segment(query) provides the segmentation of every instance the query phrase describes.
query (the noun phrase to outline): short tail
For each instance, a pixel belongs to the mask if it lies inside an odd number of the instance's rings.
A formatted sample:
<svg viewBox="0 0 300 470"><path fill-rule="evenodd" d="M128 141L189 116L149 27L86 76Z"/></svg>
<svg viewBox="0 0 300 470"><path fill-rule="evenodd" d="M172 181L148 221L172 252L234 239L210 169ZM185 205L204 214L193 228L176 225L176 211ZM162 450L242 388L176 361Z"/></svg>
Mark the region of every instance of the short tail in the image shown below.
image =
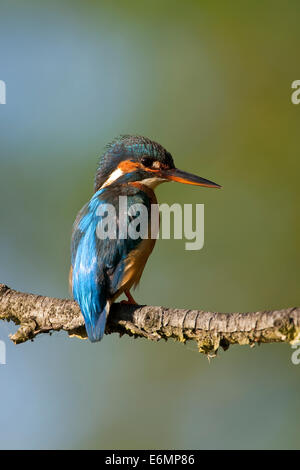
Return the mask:
<svg viewBox="0 0 300 470"><path fill-rule="evenodd" d="M96 342L101 340L105 331L106 321L110 308L111 302L108 297L105 280L100 281L97 276L97 267L96 262L86 268L81 261L80 257L78 257L73 268L72 277L72 288L74 300L78 303L84 318L88 337L91 342Z"/></svg>
<svg viewBox="0 0 300 470"><path fill-rule="evenodd" d="M89 318L90 317L85 316L85 325L88 337L91 342L97 342L101 340L105 332L105 330L106 322L110 307L110 303L109 300L103 310L99 313L99 312L93 315L93 318L91 322Z"/></svg>

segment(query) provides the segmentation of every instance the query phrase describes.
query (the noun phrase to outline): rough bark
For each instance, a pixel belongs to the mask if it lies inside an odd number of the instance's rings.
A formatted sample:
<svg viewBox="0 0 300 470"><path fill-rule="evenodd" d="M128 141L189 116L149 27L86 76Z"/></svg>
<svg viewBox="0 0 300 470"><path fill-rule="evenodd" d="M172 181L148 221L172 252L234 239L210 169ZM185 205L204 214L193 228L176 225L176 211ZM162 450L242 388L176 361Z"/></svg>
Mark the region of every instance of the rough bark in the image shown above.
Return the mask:
<svg viewBox="0 0 300 470"><path fill-rule="evenodd" d="M193 340L197 342L199 351L213 356L221 346L225 351L232 344L248 344L280 342L294 343L300 341L300 308L290 308L279 310L242 313L215 313L196 310L173 309L153 306L135 306L117 303L112 306L107 323L106 334L115 332L155 340L172 338L182 342ZM0 319L15 322L19 327L16 333L11 336L12 341L17 344L32 339L39 334L63 330L71 336L86 337L83 318L77 303L71 300L54 298L18 292L0 283Z"/></svg>

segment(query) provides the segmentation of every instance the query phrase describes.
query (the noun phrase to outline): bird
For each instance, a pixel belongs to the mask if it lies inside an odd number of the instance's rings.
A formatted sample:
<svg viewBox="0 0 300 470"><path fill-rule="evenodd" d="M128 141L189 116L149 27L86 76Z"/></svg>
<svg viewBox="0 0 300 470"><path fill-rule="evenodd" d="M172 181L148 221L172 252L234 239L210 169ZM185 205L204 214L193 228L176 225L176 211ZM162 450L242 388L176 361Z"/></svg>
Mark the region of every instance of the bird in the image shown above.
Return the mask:
<svg viewBox="0 0 300 470"><path fill-rule="evenodd" d="M171 154L160 144L146 137L135 135L121 135L107 145L99 161L94 182L94 193L90 200L79 212L73 225L71 243L71 252L70 287L74 300L78 303L84 318L88 338L93 343L101 340L104 334L108 315L112 304L121 294L125 294L128 300L124 303L136 304L130 291L138 285L146 263L154 247L156 238L142 232L136 237L120 237L121 214L117 210L114 219L117 230L115 236L99 237L96 230L103 227L105 217L110 207L118 208L119 196L126 196L129 211L125 215L125 225L134 220L134 214L130 214L130 207L136 204L142 204L148 211L148 231L151 224L151 206L158 203L153 189L161 183L173 181L193 185L214 188L222 187L211 181L176 168Z"/></svg>

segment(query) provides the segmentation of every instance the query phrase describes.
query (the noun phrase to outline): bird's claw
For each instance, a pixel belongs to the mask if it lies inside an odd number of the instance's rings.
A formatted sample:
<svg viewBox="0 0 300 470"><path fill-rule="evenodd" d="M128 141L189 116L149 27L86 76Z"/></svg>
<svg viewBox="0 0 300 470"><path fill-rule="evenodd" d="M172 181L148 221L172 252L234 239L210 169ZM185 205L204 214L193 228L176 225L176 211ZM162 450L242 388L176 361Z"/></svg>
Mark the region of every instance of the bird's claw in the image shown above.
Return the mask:
<svg viewBox="0 0 300 470"><path fill-rule="evenodd" d="M134 299L130 293L131 292L125 292L125 296L126 295L128 300L123 300L120 302L121 304L132 305L137 305L137 303Z"/></svg>

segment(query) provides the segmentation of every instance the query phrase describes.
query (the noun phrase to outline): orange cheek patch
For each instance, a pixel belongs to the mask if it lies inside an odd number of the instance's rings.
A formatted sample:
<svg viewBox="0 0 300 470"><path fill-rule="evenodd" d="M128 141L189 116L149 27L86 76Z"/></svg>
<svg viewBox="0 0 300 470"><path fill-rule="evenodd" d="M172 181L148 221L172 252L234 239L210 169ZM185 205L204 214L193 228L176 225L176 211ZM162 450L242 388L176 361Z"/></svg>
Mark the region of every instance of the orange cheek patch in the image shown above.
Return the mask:
<svg viewBox="0 0 300 470"><path fill-rule="evenodd" d="M158 173L161 169L166 167L165 165L161 164L159 163L161 162L155 162L155 166L151 168L146 167L140 163L129 160L125 160L127 161L122 161L118 166L117 168L124 174L129 173L138 169L143 169L141 170L146 171L149 173L154 173L154 174Z"/></svg>
<svg viewBox="0 0 300 470"><path fill-rule="evenodd" d="M136 170L142 166L137 162L135 162L128 160L124 161L123 161L118 165L118 169L120 169L125 174Z"/></svg>

